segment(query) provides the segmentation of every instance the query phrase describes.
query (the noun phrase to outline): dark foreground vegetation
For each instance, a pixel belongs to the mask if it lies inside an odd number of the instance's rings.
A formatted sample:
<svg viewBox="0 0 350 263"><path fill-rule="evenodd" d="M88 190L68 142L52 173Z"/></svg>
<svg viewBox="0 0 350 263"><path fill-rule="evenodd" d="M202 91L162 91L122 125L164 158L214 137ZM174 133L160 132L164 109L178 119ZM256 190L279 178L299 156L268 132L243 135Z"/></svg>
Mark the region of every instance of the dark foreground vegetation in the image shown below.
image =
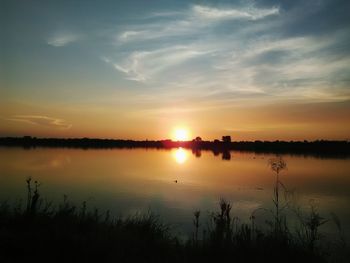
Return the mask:
<svg viewBox="0 0 350 263"><path fill-rule="evenodd" d="M268 229L263 231L258 228L255 223L256 215L252 214L250 224L239 223L239 220L231 215L232 205L224 200L220 199L218 211L211 213L206 225L202 219L200 211L195 211L193 221L193 235L186 241L181 240L171 233L169 226L165 225L159 218L151 213L124 218L113 218L108 211L103 213L95 209L87 209L86 201L78 207L68 201L66 196L60 205L55 206L51 203L43 200L40 195L37 182L33 183L31 179L27 179L27 202L10 206L6 201L0 206L0 262L181 262L347 262L347 258L345 242L337 242L336 253L320 242L319 226L327 222L312 208L310 213L305 215L300 214L300 228L295 233L288 228L282 205L279 200L280 188L279 190L278 172L283 169L283 165L274 167L277 177L275 192L273 201L275 209L271 210L272 218L268 223Z"/></svg>
<svg viewBox="0 0 350 263"><path fill-rule="evenodd" d="M86 149L111 148L144 148L167 149L182 147L183 148L191 149L196 156L200 157L200 150L210 150L216 155L222 154L222 159L230 159L230 151L253 151L259 153L284 153L310 155L322 157L332 157L341 158L350 157L350 141L329 141L325 140L309 141L231 141L231 136L223 136L223 140L205 141L198 137L191 141L180 141L164 140L152 141L148 140L144 141L126 140L104 139L76 138L69 139L57 138L39 138L26 136L24 137L6 137L0 138L0 146L32 148L39 147L55 147L78 148Z"/></svg>

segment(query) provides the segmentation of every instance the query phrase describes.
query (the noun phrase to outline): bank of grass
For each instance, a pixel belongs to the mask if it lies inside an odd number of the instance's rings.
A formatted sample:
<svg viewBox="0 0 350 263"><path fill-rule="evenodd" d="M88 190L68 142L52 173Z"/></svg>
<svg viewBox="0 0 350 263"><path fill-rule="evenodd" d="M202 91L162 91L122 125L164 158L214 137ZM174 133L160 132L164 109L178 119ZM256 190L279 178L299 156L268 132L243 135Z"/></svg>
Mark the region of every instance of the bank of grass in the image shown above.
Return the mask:
<svg viewBox="0 0 350 263"><path fill-rule="evenodd" d="M218 211L212 213L208 224L201 223L200 211L195 211L193 223L194 228L192 237L185 242L179 240L176 236L172 235L168 226L152 213L137 215L123 219L111 217L108 211L103 213L97 210L88 210L85 202L79 206L75 206L65 197L62 203L54 207L52 203L44 202L40 195L37 183L27 179L28 194L26 204L11 206L3 202L0 209L0 262L327 262L334 258L326 250L318 248L318 229L321 224L321 218L314 209L305 220L304 228L294 235L280 219L275 219L271 224L270 230L260 231L254 224L254 217L251 224L241 224L231 216L231 204L220 199ZM199 235L199 227L203 234Z"/></svg>

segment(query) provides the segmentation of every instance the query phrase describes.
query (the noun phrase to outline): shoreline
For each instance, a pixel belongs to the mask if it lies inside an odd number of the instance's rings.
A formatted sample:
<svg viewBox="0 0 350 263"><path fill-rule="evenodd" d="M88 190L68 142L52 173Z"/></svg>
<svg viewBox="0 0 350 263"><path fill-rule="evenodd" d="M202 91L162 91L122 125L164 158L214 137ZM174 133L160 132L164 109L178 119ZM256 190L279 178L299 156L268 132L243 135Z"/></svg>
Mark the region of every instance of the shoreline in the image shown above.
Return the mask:
<svg viewBox="0 0 350 263"><path fill-rule="evenodd" d="M232 151L237 151L263 153L288 154L305 155L311 155L321 157L334 157L343 158L350 157L350 141L332 141L328 140L306 141L238 141L226 142L217 140L213 141L204 141L200 140L184 141L160 140L148 140L140 141L132 140L110 139L78 138L40 138L25 136L23 137L0 137L0 146L13 147L21 147L28 149L40 147L59 148L97 149L131 149L135 148L156 149L166 149L183 148L192 150L195 154L201 151L211 151L216 155L222 154L224 159L230 159L229 154Z"/></svg>

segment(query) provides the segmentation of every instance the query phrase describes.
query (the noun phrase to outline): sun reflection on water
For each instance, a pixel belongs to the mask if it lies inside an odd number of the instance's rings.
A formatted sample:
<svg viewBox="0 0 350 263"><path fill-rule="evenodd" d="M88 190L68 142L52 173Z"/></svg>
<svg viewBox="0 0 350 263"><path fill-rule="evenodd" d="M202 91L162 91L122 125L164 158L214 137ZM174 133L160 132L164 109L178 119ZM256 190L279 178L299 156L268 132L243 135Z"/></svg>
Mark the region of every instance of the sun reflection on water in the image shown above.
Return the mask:
<svg viewBox="0 0 350 263"><path fill-rule="evenodd" d="M180 148L179 148L175 150L173 154L176 162L179 164L182 164L186 162L187 158L188 158L187 153L184 149Z"/></svg>

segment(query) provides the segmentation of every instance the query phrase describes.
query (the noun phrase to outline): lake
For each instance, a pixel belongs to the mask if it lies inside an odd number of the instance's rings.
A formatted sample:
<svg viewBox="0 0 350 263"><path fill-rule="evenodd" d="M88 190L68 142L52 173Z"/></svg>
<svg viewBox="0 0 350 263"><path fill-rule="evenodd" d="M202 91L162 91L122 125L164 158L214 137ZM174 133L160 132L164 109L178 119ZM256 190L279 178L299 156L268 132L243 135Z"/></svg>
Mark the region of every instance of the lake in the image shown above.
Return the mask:
<svg viewBox="0 0 350 263"><path fill-rule="evenodd" d="M238 217L241 222L249 223L253 211L262 228L269 217L269 212L258 208L272 209L273 188L275 181L275 175L268 166L268 160L276 156L272 154L258 154L251 152L231 152L229 156L215 155L209 151L193 152L182 148L169 150L141 149L93 149L89 150L57 148L43 148L29 149L0 147L0 200L14 201L26 198L26 188L25 179L29 176L41 183L40 192L44 198L58 202L63 200L63 195L67 195L70 201L78 205L86 200L90 208L98 207L101 212L109 209L114 216L126 216L151 211L160 216L161 220L172 225L172 230L180 236L189 236L193 230L192 221L194 210L201 210L201 225L206 224L210 212L217 211L219 199L224 198L232 203L232 216ZM288 190L293 190L293 206L307 212L311 203L317 208L319 213L326 219L332 219L331 212L340 219L344 234L348 241L350 236L350 159L316 158L311 156L281 155L287 164L287 170L282 171L280 179ZM336 225L330 220L321 229L326 235L334 238L338 237ZM290 208L287 215L292 225L297 223L294 212Z"/></svg>

